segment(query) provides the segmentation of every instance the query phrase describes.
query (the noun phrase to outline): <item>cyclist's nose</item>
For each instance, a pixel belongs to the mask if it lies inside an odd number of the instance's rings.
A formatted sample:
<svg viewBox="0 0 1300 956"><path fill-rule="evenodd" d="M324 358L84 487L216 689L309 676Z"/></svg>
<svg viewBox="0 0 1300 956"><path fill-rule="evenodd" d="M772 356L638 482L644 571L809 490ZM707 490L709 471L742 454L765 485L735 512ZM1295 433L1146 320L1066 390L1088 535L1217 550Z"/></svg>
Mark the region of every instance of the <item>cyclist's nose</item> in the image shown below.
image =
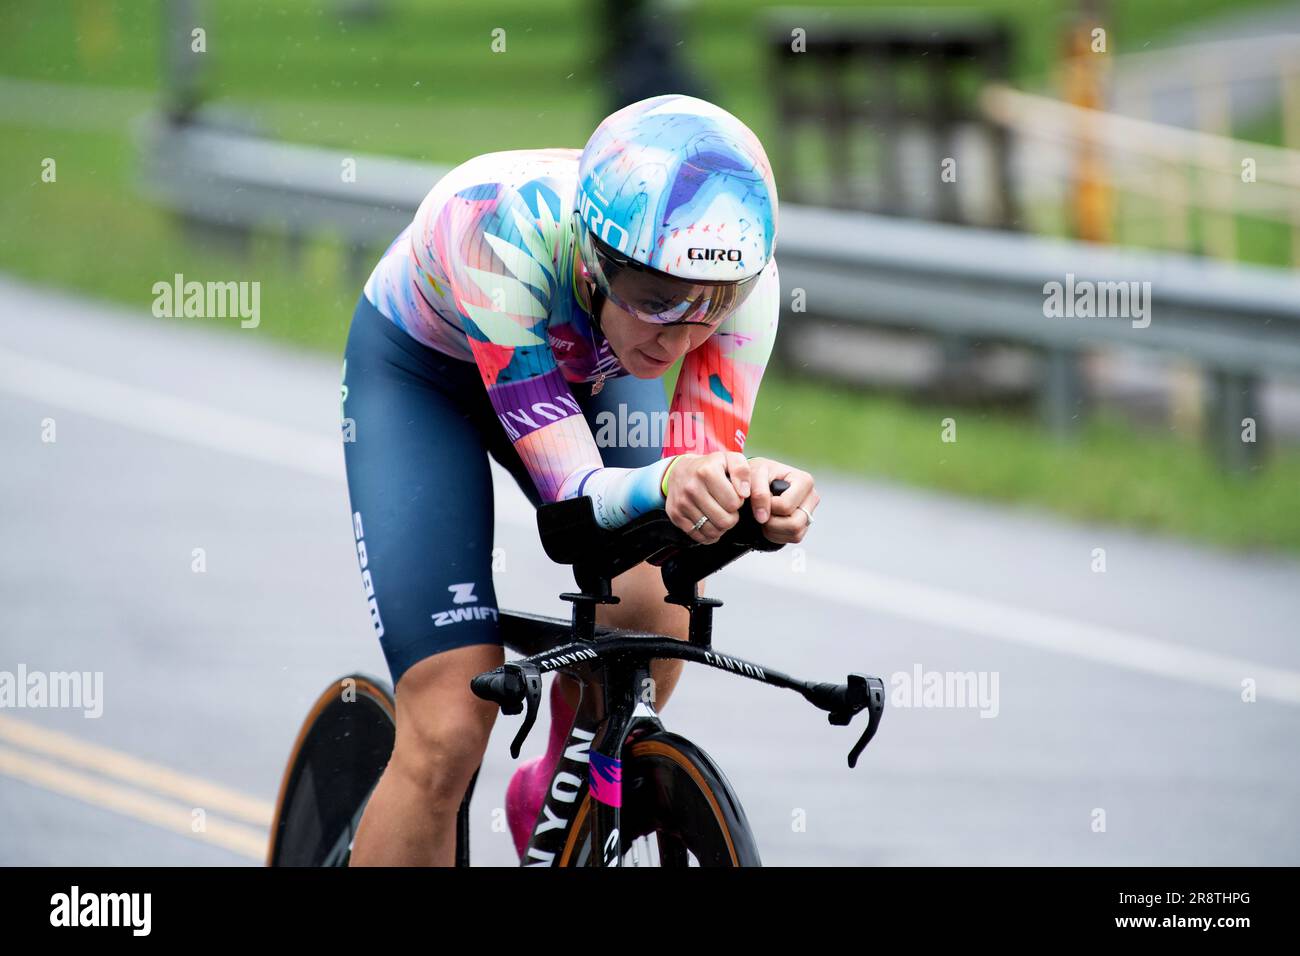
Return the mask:
<svg viewBox="0 0 1300 956"><path fill-rule="evenodd" d="M662 328L657 338L658 347L667 353L676 354L689 348L691 331L690 326L673 326Z"/></svg>

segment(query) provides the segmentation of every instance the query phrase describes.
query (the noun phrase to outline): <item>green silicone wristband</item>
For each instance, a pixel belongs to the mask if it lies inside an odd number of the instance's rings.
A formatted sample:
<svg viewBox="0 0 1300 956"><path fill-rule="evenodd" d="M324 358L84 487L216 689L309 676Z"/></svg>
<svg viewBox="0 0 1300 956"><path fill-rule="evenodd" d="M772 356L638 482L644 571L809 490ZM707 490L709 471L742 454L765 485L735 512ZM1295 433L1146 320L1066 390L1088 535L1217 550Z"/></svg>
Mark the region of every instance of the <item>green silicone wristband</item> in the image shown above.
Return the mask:
<svg viewBox="0 0 1300 956"><path fill-rule="evenodd" d="M661 492L666 500L667 497L668 478L672 470L681 456L675 456L664 473L661 483Z"/></svg>

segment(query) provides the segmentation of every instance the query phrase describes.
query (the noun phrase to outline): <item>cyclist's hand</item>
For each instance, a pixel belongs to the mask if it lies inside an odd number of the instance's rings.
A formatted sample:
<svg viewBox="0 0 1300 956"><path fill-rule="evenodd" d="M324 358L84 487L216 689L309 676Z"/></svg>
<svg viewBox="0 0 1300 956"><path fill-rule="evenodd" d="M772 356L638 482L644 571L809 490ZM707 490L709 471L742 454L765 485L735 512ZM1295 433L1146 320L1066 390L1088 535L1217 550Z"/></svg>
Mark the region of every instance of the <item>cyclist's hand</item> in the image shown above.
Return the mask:
<svg viewBox="0 0 1300 956"><path fill-rule="evenodd" d="M798 543L803 539L811 522L810 516L815 510L820 501L813 476L809 473L770 459L756 457L749 460L749 479L752 485L751 503L755 518L763 527L763 535L770 541L781 544ZM788 481L790 487L779 496L773 497L770 493L770 482L777 479Z"/></svg>
<svg viewBox="0 0 1300 956"><path fill-rule="evenodd" d="M737 523L743 502L750 492L750 466L744 456L736 452L717 452L706 455L685 454L674 464L668 477L666 511L673 524L699 543L712 544ZM698 530L692 530L702 516L709 518Z"/></svg>

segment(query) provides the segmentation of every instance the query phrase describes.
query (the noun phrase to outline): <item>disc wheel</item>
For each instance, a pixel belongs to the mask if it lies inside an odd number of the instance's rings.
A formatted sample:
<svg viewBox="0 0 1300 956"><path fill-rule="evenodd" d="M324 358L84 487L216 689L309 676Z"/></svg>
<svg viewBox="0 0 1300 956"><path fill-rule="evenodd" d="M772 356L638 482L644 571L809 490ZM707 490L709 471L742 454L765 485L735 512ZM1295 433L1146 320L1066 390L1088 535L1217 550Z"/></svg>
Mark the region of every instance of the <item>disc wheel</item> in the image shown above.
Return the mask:
<svg viewBox="0 0 1300 956"><path fill-rule="evenodd" d="M268 866L346 866L362 809L391 756L395 737L395 706L392 693L384 683L363 675L353 675L331 684L313 705L295 742L282 783L273 820L268 858ZM344 699L344 690L353 686L356 692Z"/></svg>

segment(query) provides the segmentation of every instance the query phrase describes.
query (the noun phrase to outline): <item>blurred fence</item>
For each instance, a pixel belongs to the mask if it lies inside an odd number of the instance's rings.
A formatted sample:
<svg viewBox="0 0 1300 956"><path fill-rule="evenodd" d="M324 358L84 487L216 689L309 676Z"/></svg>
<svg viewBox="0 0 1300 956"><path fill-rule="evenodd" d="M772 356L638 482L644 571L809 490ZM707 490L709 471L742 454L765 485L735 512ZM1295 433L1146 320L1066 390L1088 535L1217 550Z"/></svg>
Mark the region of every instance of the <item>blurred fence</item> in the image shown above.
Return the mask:
<svg viewBox="0 0 1300 956"><path fill-rule="evenodd" d="M1121 56L1109 67L1108 58L1085 52L1066 58L1061 71L1068 77L1101 70L1095 85L1108 88L1097 110L992 84L980 94L984 113L1015 137L1021 204L1030 210L1044 201L1071 211L1085 194L1104 193L1106 227L1095 238L1108 238L1122 223L1145 244L1230 259L1239 256L1238 219L1283 226L1291 262L1300 266L1300 34L1233 39ZM1262 136L1275 123L1282 147L1240 138L1239 128L1253 128Z"/></svg>
<svg viewBox="0 0 1300 956"><path fill-rule="evenodd" d="M1008 81L1013 50L1011 28L1000 19L969 11L944 11L942 19L908 12L773 8L766 13L765 26L773 102L781 133L769 148L782 176L782 195L785 200L950 222L1013 228L1019 218L1010 181L1010 135L1004 125L990 121L981 108L978 92L990 83ZM963 175L956 176L956 157L962 156ZM936 177L947 163L949 175Z"/></svg>
<svg viewBox="0 0 1300 956"><path fill-rule="evenodd" d="M1186 210L1193 206L1221 213L1245 213L1300 228L1300 151L1256 143L1079 107L998 85L986 89L981 100L991 117L1015 130L1020 137L1058 146L1068 158L1081 143L1102 148L1109 180L1117 187L1174 205L1175 242L1186 236ZM1068 162L1039 166L1040 184L1053 174L1068 184L1073 179Z"/></svg>

